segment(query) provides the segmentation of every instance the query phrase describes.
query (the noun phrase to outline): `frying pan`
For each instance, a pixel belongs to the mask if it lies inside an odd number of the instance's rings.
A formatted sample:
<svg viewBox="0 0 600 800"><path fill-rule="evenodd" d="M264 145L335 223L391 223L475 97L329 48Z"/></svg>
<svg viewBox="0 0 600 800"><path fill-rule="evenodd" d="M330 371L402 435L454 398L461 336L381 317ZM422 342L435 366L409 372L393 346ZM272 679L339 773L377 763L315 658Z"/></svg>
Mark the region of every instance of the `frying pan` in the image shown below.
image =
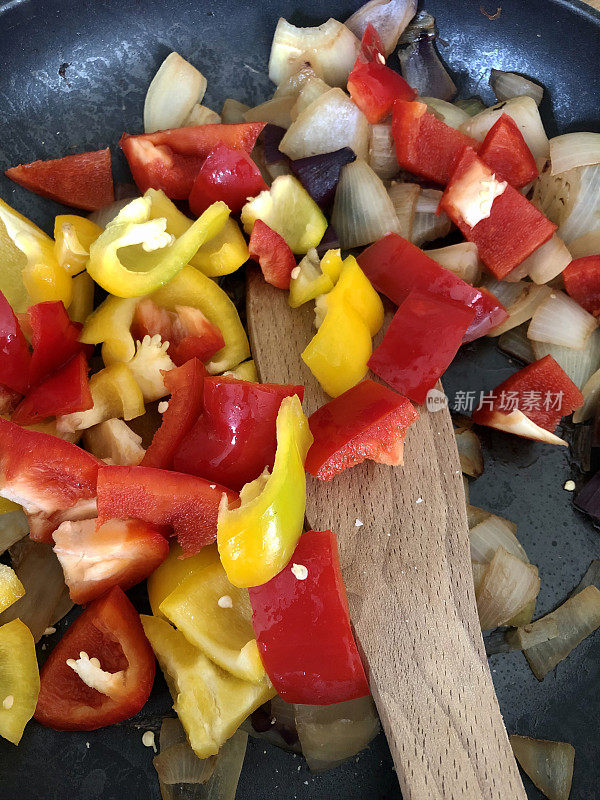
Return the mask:
<svg viewBox="0 0 600 800"><path fill-rule="evenodd" d="M226 0L0 0L0 167L112 145L115 177L127 180L127 171L115 145L122 131L139 132L146 86L158 65L169 51L176 50L196 64L209 79L205 103L217 109L228 95L253 105L264 99L272 88L265 74L271 38L279 15L297 24L318 24L331 15L343 20L359 6L358 0L323 0L302 6L292 0ZM600 14L574 0L433 0L426 6L436 17L444 41L439 48L464 96L477 94L490 104L494 100L487 83L490 67L518 71L541 81L547 89L541 109L549 135L577 130L600 130ZM582 479L576 463L565 450L514 439L494 431L481 431L487 470L471 487L471 502L518 522L519 536L533 563L539 565L542 585L537 612L542 615L558 605L578 582L592 558L600 557L600 540L594 527L571 507L571 495L561 489L568 478ZM153 752L141 743L144 730L157 730L172 704L164 683L159 677L149 703L135 719L94 733L56 733L31 722L18 748L0 740L0 800L160 800L151 760ZM572 799L589 800L600 797L599 728L600 634L586 640L539 685L520 654L492 655L490 665L508 732L572 742L576 752ZM354 760L322 776L311 776L302 759L250 740L238 793L239 800L308 800L399 800L400 793L383 736ZM463 347L443 383L451 400L458 391L489 391L517 367L488 341ZM61 207L26 192L1 176L0 196L48 230ZM60 637L65 623L39 646L41 659ZM140 610L147 610L141 590L131 595ZM529 800L541 798L540 793L525 779Z"/></svg>

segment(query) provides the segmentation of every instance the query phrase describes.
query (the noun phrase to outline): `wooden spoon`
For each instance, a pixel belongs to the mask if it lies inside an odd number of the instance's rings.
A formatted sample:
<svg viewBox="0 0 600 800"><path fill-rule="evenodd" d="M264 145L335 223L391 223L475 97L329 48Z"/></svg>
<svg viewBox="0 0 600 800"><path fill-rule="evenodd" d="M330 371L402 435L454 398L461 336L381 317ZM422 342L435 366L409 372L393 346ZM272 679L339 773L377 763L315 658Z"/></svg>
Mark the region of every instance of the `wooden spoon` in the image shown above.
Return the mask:
<svg viewBox="0 0 600 800"><path fill-rule="evenodd" d="M471 570L464 495L460 466L448 408L432 412L420 407L420 420L409 429L405 446L405 467L392 468L367 462L344 472L329 483L308 477L306 518L311 529L336 531L352 620L368 673L371 688L395 764L404 800L527 800L505 729L491 680L477 616ZM257 271L248 271L247 313L252 349L262 382L303 383L306 388L304 407L307 415L329 400L299 356L314 333L312 303L295 310L289 309L287 294L268 285Z"/></svg>

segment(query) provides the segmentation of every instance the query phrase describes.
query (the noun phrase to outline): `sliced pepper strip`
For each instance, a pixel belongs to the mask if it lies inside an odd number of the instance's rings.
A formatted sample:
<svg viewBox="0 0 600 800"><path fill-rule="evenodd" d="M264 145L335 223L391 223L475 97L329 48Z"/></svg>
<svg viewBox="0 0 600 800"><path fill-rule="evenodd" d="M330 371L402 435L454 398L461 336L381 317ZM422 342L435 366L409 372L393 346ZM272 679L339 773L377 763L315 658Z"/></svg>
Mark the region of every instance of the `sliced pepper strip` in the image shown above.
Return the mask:
<svg viewBox="0 0 600 800"><path fill-rule="evenodd" d="M84 269L89 255L89 249L91 245L103 232L103 228L86 218L76 215L59 215L55 217L54 232L54 250L57 261L66 271L70 276L74 276Z"/></svg>
<svg viewBox="0 0 600 800"><path fill-rule="evenodd" d="M152 292L172 279L197 251L200 246L219 232L228 218L229 210L223 202L214 203L183 235L173 241L173 237L166 232L167 222L165 218L151 219L151 198L144 197L132 200L107 226L105 230L91 246L87 271L98 284L112 294L121 297L136 297ZM123 249L141 245L134 252Z"/></svg>
<svg viewBox="0 0 600 800"><path fill-rule="evenodd" d="M130 331L139 298L124 298L109 296L93 312L86 320L80 336L80 342L87 344L102 344L102 359L107 366L117 362L128 362L134 357L136 350L135 342Z"/></svg>
<svg viewBox="0 0 600 800"><path fill-rule="evenodd" d="M3 698L12 697L13 702L10 708L3 707L0 711L0 735L15 745L19 743L26 725L34 713L40 689L40 681L34 639L28 627L19 619L15 619L0 627L0 661L3 665L0 680L0 692Z"/></svg>
<svg viewBox="0 0 600 800"><path fill-rule="evenodd" d="M371 336L375 336L383 324L384 312L382 301L356 260L353 256L348 256L345 260L338 280L335 286L329 293L317 298L316 309L316 323L318 327L326 314L328 309L341 302L351 307L361 318L369 329Z"/></svg>
<svg viewBox="0 0 600 800"><path fill-rule="evenodd" d="M277 448L272 473L265 472L261 477L244 486L240 494L240 507L232 509L227 501L223 499L219 512L217 531L217 542L221 559L229 580L237 587L257 586L270 580L287 564L302 532L306 499L305 457L312 442L312 436L298 396L294 395L283 400L277 418Z"/></svg>

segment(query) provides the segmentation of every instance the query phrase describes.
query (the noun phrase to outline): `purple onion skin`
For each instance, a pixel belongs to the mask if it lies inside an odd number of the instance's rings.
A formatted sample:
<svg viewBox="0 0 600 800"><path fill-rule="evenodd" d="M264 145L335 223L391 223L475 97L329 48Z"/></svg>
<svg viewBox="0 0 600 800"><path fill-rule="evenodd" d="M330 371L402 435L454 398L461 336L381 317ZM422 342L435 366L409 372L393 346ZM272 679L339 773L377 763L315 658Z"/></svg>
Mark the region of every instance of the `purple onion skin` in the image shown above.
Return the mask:
<svg viewBox="0 0 600 800"><path fill-rule="evenodd" d="M597 520L600 521L600 472L597 472L578 494L574 500L574 505L580 510Z"/></svg>
<svg viewBox="0 0 600 800"><path fill-rule="evenodd" d="M329 224L325 232L321 241L316 249L318 257L322 258L328 250L340 248L340 244L337 232L335 230L331 224Z"/></svg>
<svg viewBox="0 0 600 800"><path fill-rule="evenodd" d="M345 147L333 152L325 153L290 161L290 167L292 171L300 181L309 194L322 210L328 210L333 203L342 167L356 160L356 156L351 148Z"/></svg>
<svg viewBox="0 0 600 800"><path fill-rule="evenodd" d="M447 101L452 100L456 94L457 90L455 85L439 58L435 49L434 40L424 37L408 45L398 53L403 77L417 91L419 95L433 97Z"/></svg>
<svg viewBox="0 0 600 800"><path fill-rule="evenodd" d="M286 132L285 128L268 123L263 130L263 139L265 164L273 164L288 160L287 157L277 148Z"/></svg>

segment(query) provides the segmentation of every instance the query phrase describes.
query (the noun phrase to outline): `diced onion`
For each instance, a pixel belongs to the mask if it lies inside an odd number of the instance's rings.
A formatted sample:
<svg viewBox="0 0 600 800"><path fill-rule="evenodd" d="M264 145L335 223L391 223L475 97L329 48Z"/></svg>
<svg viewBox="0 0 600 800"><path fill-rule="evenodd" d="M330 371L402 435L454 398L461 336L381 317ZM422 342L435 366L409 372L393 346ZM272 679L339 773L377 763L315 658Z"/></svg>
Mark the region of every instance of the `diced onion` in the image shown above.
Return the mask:
<svg viewBox="0 0 600 800"><path fill-rule="evenodd" d="M331 222L338 235L341 247L347 249L370 244L390 232L399 232L399 225L393 204L381 180L362 158L343 167L337 189L331 218Z"/></svg>
<svg viewBox="0 0 600 800"><path fill-rule="evenodd" d="M336 766L364 749L380 730L379 722L372 698L368 696L357 699L325 706L303 705L295 704L295 720L303 753L312 772L321 772Z"/></svg>
<svg viewBox="0 0 600 800"><path fill-rule="evenodd" d="M550 158L552 174L560 174L575 168L600 164L600 133L584 132L576 132L563 135L550 139Z"/></svg>
<svg viewBox="0 0 600 800"><path fill-rule="evenodd" d="M307 79L301 88L290 109L290 117L291 121L295 121L299 115L301 113L316 100L332 88L317 76L313 75Z"/></svg>
<svg viewBox="0 0 600 800"><path fill-rule="evenodd" d="M522 411L516 409L509 413L494 411L486 418L485 425L504 432L546 443L567 446L567 443L554 434L539 426L526 416Z"/></svg>
<svg viewBox="0 0 600 800"><path fill-rule="evenodd" d="M502 351L526 364L532 363L536 358L532 348L532 343L527 337L527 324L523 324L504 333L500 337L498 341L498 346Z"/></svg>
<svg viewBox="0 0 600 800"><path fill-rule="evenodd" d="M528 625L532 621L536 606L537 598L532 598L530 602L523 607L519 612L506 623L507 626L516 627Z"/></svg>
<svg viewBox="0 0 600 800"><path fill-rule="evenodd" d="M543 87L519 74L492 69L490 77L490 84L498 100L502 102L520 96L530 96L539 107L543 97Z"/></svg>
<svg viewBox="0 0 600 800"><path fill-rule="evenodd" d="M131 198L123 198L123 199L115 201L95 211L88 215L88 218L100 227L104 228L119 214L121 210L131 202Z"/></svg>
<svg viewBox="0 0 600 800"><path fill-rule="evenodd" d="M480 585L488 566L487 564L480 563L472 561L471 564L475 591L477 591Z"/></svg>
<svg viewBox="0 0 600 800"><path fill-rule="evenodd" d="M161 748L161 752L152 761L161 783L170 785L179 783L188 784L206 783L214 771L217 757L213 756L205 759L198 758L187 741L175 744L165 749Z"/></svg>
<svg viewBox="0 0 600 800"><path fill-rule="evenodd" d="M472 117L484 110L486 107L479 97L470 97L470 98L455 100L454 104L466 112L471 117Z"/></svg>
<svg viewBox="0 0 600 800"><path fill-rule="evenodd" d="M513 649L521 651L539 644L544 643L559 635L558 626L555 620L545 616L544 623L539 625L530 623L519 627L514 630L507 633L507 639Z"/></svg>
<svg viewBox="0 0 600 800"><path fill-rule="evenodd" d="M410 240L412 235L414 221L418 199L421 193L421 189L417 184L397 182L392 182L388 191L388 193L393 204L398 221L398 232L405 238Z"/></svg>
<svg viewBox="0 0 600 800"><path fill-rule="evenodd" d="M271 701L263 705L249 716L242 724L241 728L254 738L258 738L286 751L298 753L302 752L296 728L295 715L295 708L293 704L288 703L276 695Z"/></svg>
<svg viewBox="0 0 600 800"><path fill-rule="evenodd" d="M549 169L545 170L534 183L533 201L543 213L559 226L557 233L570 249L572 241L593 233L600 231L600 165L591 165L567 171L558 175L553 175Z"/></svg>
<svg viewBox="0 0 600 800"><path fill-rule="evenodd" d="M572 260L571 253L560 237L555 234L552 238L534 251L519 267L525 269L530 278L537 284L545 284L557 277Z"/></svg>
<svg viewBox="0 0 600 800"><path fill-rule="evenodd" d="M417 7L417 0L371 0L362 6L344 23L360 40L368 24L372 24L378 32L384 46L386 56L390 55L394 50L402 33L415 14Z"/></svg>
<svg viewBox="0 0 600 800"><path fill-rule="evenodd" d="M479 563L489 563L500 546L508 552L526 563L530 563L524 549L516 537L516 525L501 517L492 514L470 529L469 535L470 539L471 559Z"/></svg>
<svg viewBox="0 0 600 800"><path fill-rule="evenodd" d="M426 104L429 110L446 124L451 127L457 129L464 123L470 119L470 115L458 106L441 99L433 97L420 97L418 101Z"/></svg>
<svg viewBox="0 0 600 800"><path fill-rule="evenodd" d="M427 250L427 255L445 268L457 275L463 280L470 284L475 284L480 279L481 273L481 262L478 255L477 246L471 242L461 242L456 244L437 249Z"/></svg>
<svg viewBox="0 0 600 800"><path fill-rule="evenodd" d="M397 56L400 63L402 75L409 84L421 97L426 96L449 101L456 95L457 87L439 57L435 44L439 33L433 16L424 9L417 13L400 38Z"/></svg>
<svg viewBox="0 0 600 800"><path fill-rule="evenodd" d="M291 125L292 120L290 114L290 110L297 100L292 96L285 96L269 100L255 107L250 109L244 113L244 120L247 122L254 122L259 121L273 124L286 129Z"/></svg>
<svg viewBox="0 0 600 800"><path fill-rule="evenodd" d="M506 281L499 281L490 276L486 276L480 285L494 295L504 307L508 309L522 298L528 286L524 281L510 283Z"/></svg>
<svg viewBox="0 0 600 800"><path fill-rule="evenodd" d="M145 454L145 450L142 446L142 437L136 434L123 420L114 418L103 422L86 430L84 434L84 444L86 449L98 458L109 459L112 464L123 465L139 465Z"/></svg>
<svg viewBox="0 0 600 800"><path fill-rule="evenodd" d="M507 305L503 303L509 315L508 319L493 329L488 335L493 337L498 336L522 324L530 319L540 305L551 293L551 289L546 286L538 286L534 284L526 282L520 282L517 284L510 284L511 286L520 287L521 291L514 302Z"/></svg>
<svg viewBox="0 0 600 800"><path fill-rule="evenodd" d="M460 432L455 432L455 434L462 472L472 477L479 477L483 472L484 467L482 450L480 441L477 435L471 430L467 430Z"/></svg>
<svg viewBox="0 0 600 800"><path fill-rule="evenodd" d="M369 154L368 163L377 175L383 180L389 180L399 173L399 169L395 149L395 144L392 135L390 121L371 125L370 131Z"/></svg>
<svg viewBox="0 0 600 800"><path fill-rule="evenodd" d="M504 112L514 120L521 132L539 167L547 160L549 153L549 144L536 103L531 97L521 96L498 104L479 113L461 125L460 130L481 142L490 129Z"/></svg>
<svg viewBox="0 0 600 800"><path fill-rule="evenodd" d="M297 98L304 85L314 77L317 77L315 72L309 63L306 62L299 65L298 69L294 72L284 81L277 86L273 95L273 99L285 96L292 96Z"/></svg>
<svg viewBox="0 0 600 800"><path fill-rule="evenodd" d="M187 737L184 729L179 719L170 717L166 717L162 720L159 737L159 744L161 752L165 750L173 745L187 741Z"/></svg>
<svg viewBox="0 0 600 800"><path fill-rule="evenodd" d="M570 794L573 774L575 751L572 745L568 743L534 739L522 736L511 735L509 739L516 758L522 768L539 790L550 800L568 800Z"/></svg>
<svg viewBox="0 0 600 800"><path fill-rule="evenodd" d="M29 532L29 524L26 516L21 509L17 509L0 515L0 554L4 553L6 550L25 537Z"/></svg>
<svg viewBox="0 0 600 800"><path fill-rule="evenodd" d="M288 79L305 62L309 62L317 74L330 85L344 87L357 57L360 43L354 34L343 24L332 18L317 27L296 27L280 17L274 34L269 61L269 78L277 85Z"/></svg>
<svg viewBox="0 0 600 800"><path fill-rule="evenodd" d="M192 65L174 51L162 62L147 91L144 107L144 129L146 133L173 128L180 128L196 103L200 103L206 90L207 82L205 77Z"/></svg>
<svg viewBox="0 0 600 800"><path fill-rule="evenodd" d="M346 146L350 147L356 154L358 158L367 158L368 154L369 125L366 118L345 93L338 89L331 89L308 106L294 121L281 141L279 149L291 158L296 159L327 152L332 152Z"/></svg>
<svg viewBox="0 0 600 800"><path fill-rule="evenodd" d="M218 113L207 107L198 103L192 108L190 113L186 118L181 127L187 127L211 124L218 124L222 122L221 117Z"/></svg>
<svg viewBox="0 0 600 800"><path fill-rule="evenodd" d="M528 276L527 266L522 263L513 268L508 274L504 276L503 280L510 283L521 281Z"/></svg>
<svg viewBox="0 0 600 800"><path fill-rule="evenodd" d="M600 254L600 227L571 241L569 245L569 249L573 259L581 258L586 256Z"/></svg>
<svg viewBox="0 0 600 800"><path fill-rule="evenodd" d="M578 349L585 347L591 334L597 326L597 320L571 298L562 292L554 290L535 310L528 329L528 338L534 341L550 343Z"/></svg>
<svg viewBox="0 0 600 800"><path fill-rule="evenodd" d="M572 596L554 611L532 624L532 628L539 625L546 624L548 616L557 624L559 633L556 637L527 649L524 653L535 676L541 681L547 673L551 670L588 636L600 626L600 590L594 586L588 586L580 592Z"/></svg>
<svg viewBox="0 0 600 800"><path fill-rule="evenodd" d="M475 506L468 504L467 507L467 518L469 530L474 527L486 519L491 516L491 513L485 510Z"/></svg>
<svg viewBox="0 0 600 800"><path fill-rule="evenodd" d="M573 590L572 594L573 596L589 586L593 585L600 589L600 559L594 559L590 564L579 585Z"/></svg>
<svg viewBox="0 0 600 800"><path fill-rule="evenodd" d="M581 349L576 349L543 342L532 341L531 345L536 361L547 355L551 355L575 384L581 389L600 363L600 330L596 329L589 338L586 347Z"/></svg>
<svg viewBox="0 0 600 800"><path fill-rule="evenodd" d="M476 596L478 611L482 630L488 630L504 624L513 617L539 593L540 581L537 568L506 551L503 547L499 547L493 557L480 583Z"/></svg>
<svg viewBox="0 0 600 800"><path fill-rule="evenodd" d="M231 98L228 98L224 101L221 113L221 119L224 124L237 124L245 122L244 116L245 112L249 110L249 106L236 100Z"/></svg>
<svg viewBox="0 0 600 800"><path fill-rule="evenodd" d="M573 415L573 422L577 423L584 422L593 417L599 404L600 398L600 368L590 376L581 389L584 399L584 404L580 408L576 409Z"/></svg>
<svg viewBox="0 0 600 800"><path fill-rule="evenodd" d="M450 232L452 225L448 216L442 211L438 216L436 212L442 195L441 191L434 189L422 189L417 201L415 214L412 229L411 241L419 247L428 242L444 237Z"/></svg>

